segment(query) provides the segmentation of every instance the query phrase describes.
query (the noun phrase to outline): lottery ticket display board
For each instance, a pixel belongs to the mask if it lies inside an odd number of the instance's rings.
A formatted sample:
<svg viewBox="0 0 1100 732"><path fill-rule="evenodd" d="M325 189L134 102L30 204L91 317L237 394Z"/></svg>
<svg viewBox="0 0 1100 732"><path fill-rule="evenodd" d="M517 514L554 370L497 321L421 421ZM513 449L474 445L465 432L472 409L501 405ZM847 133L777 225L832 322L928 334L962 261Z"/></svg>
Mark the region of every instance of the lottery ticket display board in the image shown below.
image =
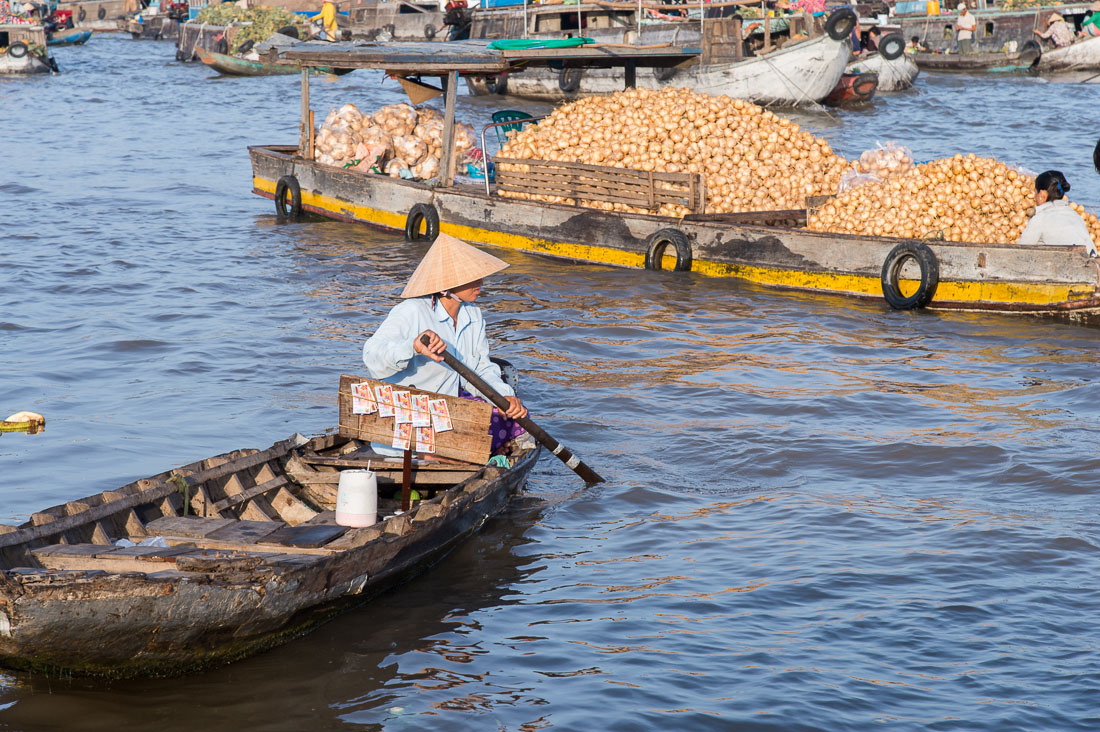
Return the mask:
<svg viewBox="0 0 1100 732"><path fill-rule="evenodd" d="M488 462L491 452L491 437L489 433L492 406L486 403L387 383L373 379L346 375L341 375L339 390L339 435L351 438L483 465Z"/></svg>

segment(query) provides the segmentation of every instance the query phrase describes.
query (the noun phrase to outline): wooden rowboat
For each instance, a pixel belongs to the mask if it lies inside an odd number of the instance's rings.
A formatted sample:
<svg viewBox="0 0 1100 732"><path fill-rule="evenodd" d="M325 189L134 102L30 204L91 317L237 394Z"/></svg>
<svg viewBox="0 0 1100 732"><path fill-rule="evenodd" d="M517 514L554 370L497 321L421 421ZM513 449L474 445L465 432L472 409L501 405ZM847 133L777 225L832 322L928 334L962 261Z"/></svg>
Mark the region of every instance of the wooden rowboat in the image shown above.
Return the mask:
<svg viewBox="0 0 1100 732"><path fill-rule="evenodd" d="M457 462L413 461L410 485L424 498L399 514L403 462L378 457L349 430L342 415L341 434L307 439L298 434L265 450L239 449L36 513L23 525L0 527L0 663L6 667L114 677L176 673L227 662L273 646L301 634L340 611L362 603L385 588L423 570L495 515L524 483L541 450L535 445L513 445L507 456L508 468ZM365 529L336 525L333 512L341 469L366 467L368 458L379 479L379 523ZM123 538L136 545L118 546ZM341 392L352 377L344 376Z"/></svg>
<svg viewBox="0 0 1100 732"><path fill-rule="evenodd" d="M1041 52L1036 47L1028 47L1022 51L1009 53L997 52L978 52L969 54L920 52L911 54L913 60L920 69L939 71L982 72L997 72L1008 73L1028 71L1036 64L1040 57Z"/></svg>
<svg viewBox="0 0 1100 732"><path fill-rule="evenodd" d="M301 69L297 63L268 63L239 58L205 49L200 46L196 46L195 53L203 63L221 74L229 76L254 76L287 75L299 73Z"/></svg>
<svg viewBox="0 0 1100 732"><path fill-rule="evenodd" d="M88 41L93 34L93 30L72 29L53 32L48 38L47 43L48 46L59 46L82 45Z"/></svg>

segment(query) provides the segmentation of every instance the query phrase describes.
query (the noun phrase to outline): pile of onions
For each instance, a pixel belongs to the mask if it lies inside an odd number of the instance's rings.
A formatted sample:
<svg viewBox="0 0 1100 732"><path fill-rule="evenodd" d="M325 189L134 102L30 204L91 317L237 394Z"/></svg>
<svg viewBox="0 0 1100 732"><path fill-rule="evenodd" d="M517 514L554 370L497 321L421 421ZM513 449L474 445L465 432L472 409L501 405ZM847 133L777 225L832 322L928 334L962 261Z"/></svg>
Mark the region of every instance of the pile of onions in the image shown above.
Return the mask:
<svg viewBox="0 0 1100 732"><path fill-rule="evenodd" d="M704 177L707 212L718 213L805 208L805 197L834 193L849 164L833 152L828 143L800 129L799 125L749 102L724 96L715 97L681 88L666 87L659 90L631 89L610 96L584 98L555 109L548 117L513 134L501 150L501 157L582 163L647 171L701 173ZM569 199L539 194L500 192L503 196L629 212L650 212L630 205ZM656 213L678 217L690 212L685 206L665 204Z"/></svg>
<svg viewBox="0 0 1100 732"><path fill-rule="evenodd" d="M429 179L439 175L444 122L440 111L430 107L413 107L407 103L384 106L372 115L365 115L352 104L347 104L329 113L315 138L315 161L342 168L351 162L350 168L369 172L371 167L392 177ZM455 147L460 159L475 148L476 139L473 127L465 124L455 124Z"/></svg>
<svg viewBox="0 0 1100 732"><path fill-rule="evenodd" d="M920 164L877 182L867 183L840 194L810 213L807 228L817 231L862 235L912 238L943 238L950 241L1001 243L1017 241L1034 210L1034 179L995 159L958 154L951 157ZM1077 204L1071 204L1086 222L1094 241L1100 241L1100 222Z"/></svg>

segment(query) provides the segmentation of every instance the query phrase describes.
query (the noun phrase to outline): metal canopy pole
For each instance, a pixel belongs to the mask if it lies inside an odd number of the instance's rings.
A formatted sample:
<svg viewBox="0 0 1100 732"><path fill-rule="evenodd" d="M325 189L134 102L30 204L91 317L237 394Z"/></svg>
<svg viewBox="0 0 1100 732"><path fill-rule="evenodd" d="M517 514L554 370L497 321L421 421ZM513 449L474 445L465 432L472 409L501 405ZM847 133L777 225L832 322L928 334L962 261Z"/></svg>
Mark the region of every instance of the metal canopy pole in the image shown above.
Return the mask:
<svg viewBox="0 0 1100 732"><path fill-rule="evenodd" d="M528 39L528 0L524 0L523 9L523 14L524 32L523 37Z"/></svg>
<svg viewBox="0 0 1100 732"><path fill-rule="evenodd" d="M638 5L636 19L637 32L636 37L636 43L640 44L642 37L642 17L643 13L642 4L642 0L638 0Z"/></svg>
<svg viewBox="0 0 1100 732"><path fill-rule="evenodd" d="M442 187L450 187L454 184L455 170L454 119L456 92L458 81L458 71L450 70L446 78L446 87L443 137L442 142L442 155L440 177Z"/></svg>
<svg viewBox="0 0 1100 732"><path fill-rule="evenodd" d="M304 157L308 151L310 135L309 106L309 67L302 67L301 96L301 116L299 146L300 155Z"/></svg>

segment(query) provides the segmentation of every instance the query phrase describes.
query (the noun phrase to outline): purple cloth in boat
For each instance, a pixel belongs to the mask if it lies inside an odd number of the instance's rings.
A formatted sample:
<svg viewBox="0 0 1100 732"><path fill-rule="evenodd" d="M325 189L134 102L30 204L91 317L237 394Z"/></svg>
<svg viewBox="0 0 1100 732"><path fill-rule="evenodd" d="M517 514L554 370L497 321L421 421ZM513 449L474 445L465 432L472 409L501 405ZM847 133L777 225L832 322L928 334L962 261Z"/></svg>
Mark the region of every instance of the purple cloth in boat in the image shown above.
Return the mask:
<svg viewBox="0 0 1100 732"><path fill-rule="evenodd" d="M507 443L526 432L515 420L506 417L494 406L492 413L490 427L490 432L492 439L491 452L495 453ZM458 397L476 401L487 402L483 398L475 396L460 387Z"/></svg>

